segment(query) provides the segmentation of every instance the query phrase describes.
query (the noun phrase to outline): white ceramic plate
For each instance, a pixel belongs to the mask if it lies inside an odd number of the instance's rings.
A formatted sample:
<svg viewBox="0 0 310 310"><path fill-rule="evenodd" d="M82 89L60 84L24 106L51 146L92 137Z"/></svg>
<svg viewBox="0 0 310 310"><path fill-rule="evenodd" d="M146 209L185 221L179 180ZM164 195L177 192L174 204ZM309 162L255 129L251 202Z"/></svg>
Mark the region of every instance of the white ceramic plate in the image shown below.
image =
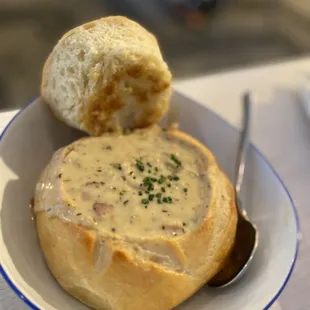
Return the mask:
<svg viewBox="0 0 310 310"><path fill-rule="evenodd" d="M68 295L59 287L46 266L41 252L28 205L33 193L35 184L39 174L50 159L53 152L62 146L70 143L82 134L69 128L54 118L46 105L37 100L21 111L7 127L0 141L0 272L14 291L33 309L52 310L79 310L88 308ZM260 235L260 241L256 256L248 271L239 283L225 289L217 290L204 287L194 296L177 308L181 310L258 310L267 309L276 300L290 277L297 256L299 231L296 210L285 186L267 161L254 146L250 146L241 201L247 209L250 217L257 225ZM213 151L219 163L229 176L233 177L238 137L238 132L227 123L203 106L175 93L173 103L179 106L181 128L204 143Z"/></svg>

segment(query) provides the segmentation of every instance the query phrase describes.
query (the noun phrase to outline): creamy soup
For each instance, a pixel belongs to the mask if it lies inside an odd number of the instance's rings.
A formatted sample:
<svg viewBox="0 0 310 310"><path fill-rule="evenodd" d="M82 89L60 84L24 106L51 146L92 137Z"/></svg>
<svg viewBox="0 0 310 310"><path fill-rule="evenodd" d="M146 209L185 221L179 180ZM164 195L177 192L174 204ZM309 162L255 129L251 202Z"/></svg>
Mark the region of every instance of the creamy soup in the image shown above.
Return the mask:
<svg viewBox="0 0 310 310"><path fill-rule="evenodd" d="M100 229L121 235L136 236L149 236L161 234L166 234L172 237L181 235L194 228L204 217L207 211L208 203L208 181L205 173L206 159L198 149L178 139L169 137L165 132L160 133L147 130L142 130L126 135L108 135L100 137L83 139L74 143L65 150L66 154L59 164L58 176L62 197L69 207L74 209L75 214Z"/></svg>

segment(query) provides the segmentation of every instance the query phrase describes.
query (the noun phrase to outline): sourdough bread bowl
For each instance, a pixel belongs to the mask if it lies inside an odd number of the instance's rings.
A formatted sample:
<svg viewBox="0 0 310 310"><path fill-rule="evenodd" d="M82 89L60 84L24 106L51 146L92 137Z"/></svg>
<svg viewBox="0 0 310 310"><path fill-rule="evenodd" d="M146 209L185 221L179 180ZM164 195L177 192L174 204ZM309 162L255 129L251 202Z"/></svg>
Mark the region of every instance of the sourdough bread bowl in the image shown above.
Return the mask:
<svg viewBox="0 0 310 310"><path fill-rule="evenodd" d="M144 28L135 22L121 16L111 16L87 23L69 31L61 38L49 56L43 68L41 88L41 96L50 107L55 116L67 124L95 136L107 131L111 131L145 127L159 121L168 109L171 95L171 74L162 57L156 38Z"/></svg>
<svg viewBox="0 0 310 310"><path fill-rule="evenodd" d="M96 309L136 309L163 310L173 308L189 297L219 271L234 241L237 217L232 187L226 175L220 170L212 153L203 145L188 135L176 129L162 131L157 125L146 129L137 130L126 135L110 134L78 140L56 152L42 174L36 187L34 211L39 238L48 266L59 283L67 292L86 304Z"/></svg>
<svg viewBox="0 0 310 310"><path fill-rule="evenodd" d="M91 137L80 139L56 151L36 185L34 211L39 239L47 264L60 285L70 294L90 307L97 309L128 310L153 309L168 310L178 305L190 296L217 273L223 264L234 242L237 218L232 187L227 177L223 174L211 152L201 143L174 127L164 131L156 124L166 113L170 104L171 86L171 75L154 36L136 23L120 16L113 16L87 23L66 33L55 47L45 63L42 76L41 95L57 118L72 127L88 133Z"/></svg>

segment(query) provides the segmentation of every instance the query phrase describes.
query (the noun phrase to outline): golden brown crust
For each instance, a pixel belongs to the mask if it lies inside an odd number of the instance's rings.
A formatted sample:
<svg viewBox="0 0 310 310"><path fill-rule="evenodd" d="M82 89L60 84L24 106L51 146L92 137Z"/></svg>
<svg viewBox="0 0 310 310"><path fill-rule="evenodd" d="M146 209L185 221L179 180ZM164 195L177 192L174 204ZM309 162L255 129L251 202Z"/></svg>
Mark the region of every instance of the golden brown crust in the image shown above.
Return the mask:
<svg viewBox="0 0 310 310"><path fill-rule="evenodd" d="M207 250L205 255L191 255L188 261L188 268L193 265L193 270L199 275L204 275L205 281L213 277L218 272L233 244L236 232L237 216L234 197L234 192L231 184L227 177L220 169L217 164L214 156L209 149L190 136L176 129L172 129L169 133L199 148L208 159L208 170L209 182L208 186L215 186L219 181L223 183L217 190L211 187L211 195L218 196L210 199L211 202L209 206L207 217L203 223L185 239L183 241L181 246L183 250L189 253L193 253L197 252L197 249L205 249ZM229 213L228 222L225 227L221 232L221 239L216 241L220 244L212 256L208 257L208 251L211 241L210 237L214 235L214 228L221 219L220 200L226 197L222 194L223 187L228 191L229 207L226 211ZM212 264L208 263L209 258L212 262Z"/></svg>
<svg viewBox="0 0 310 310"><path fill-rule="evenodd" d="M157 241L165 243L174 251L179 263L179 269L175 269L164 266L157 262L143 259L129 244L120 238L113 239L101 232L87 229L65 221L57 217L50 217L44 212L37 213L36 217L37 229L42 249L49 267L61 286L71 294L84 303L96 309L139 310L146 309L155 310L159 309L166 310L171 309L189 297L218 272L231 248L235 237L237 217L232 186L227 178L219 168L213 155L207 148L191 137L177 130L169 130L168 134L187 143L194 145L207 157L206 171L208 175L211 197L207 215L201 224L194 230L181 236L171 238L158 236ZM96 245L97 241L102 241L106 253L110 253L106 263L99 267L96 263ZM152 130L160 130L155 125Z"/></svg>

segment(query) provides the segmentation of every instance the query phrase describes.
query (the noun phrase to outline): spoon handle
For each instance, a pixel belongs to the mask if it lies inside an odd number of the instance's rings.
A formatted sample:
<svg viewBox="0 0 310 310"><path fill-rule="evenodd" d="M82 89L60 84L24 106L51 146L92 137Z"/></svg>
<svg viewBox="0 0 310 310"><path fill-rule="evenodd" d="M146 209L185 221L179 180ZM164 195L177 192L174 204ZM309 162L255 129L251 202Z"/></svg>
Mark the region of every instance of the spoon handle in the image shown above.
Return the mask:
<svg viewBox="0 0 310 310"><path fill-rule="evenodd" d="M242 184L244 176L245 165L246 161L246 156L248 148L249 140L249 132L251 113L251 100L250 93L246 92L243 96L243 102L242 100L243 108L243 121L238 150L236 166L236 173L234 185L235 187L236 200L238 201L240 197L240 191ZM245 210L238 210L244 214ZM241 204L237 203L238 207Z"/></svg>

